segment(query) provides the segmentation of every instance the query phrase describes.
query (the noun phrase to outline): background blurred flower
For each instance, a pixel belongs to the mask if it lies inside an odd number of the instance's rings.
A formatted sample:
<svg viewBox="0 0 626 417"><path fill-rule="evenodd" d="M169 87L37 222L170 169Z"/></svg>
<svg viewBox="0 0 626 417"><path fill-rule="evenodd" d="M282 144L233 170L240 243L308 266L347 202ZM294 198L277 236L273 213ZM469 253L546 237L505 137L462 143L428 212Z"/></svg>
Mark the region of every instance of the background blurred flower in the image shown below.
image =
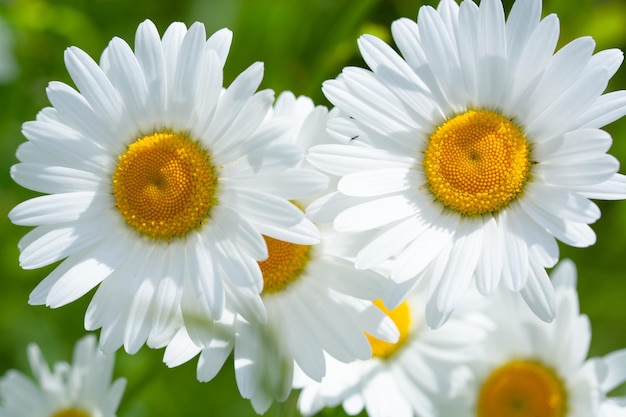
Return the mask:
<svg viewBox="0 0 626 417"><path fill-rule="evenodd" d="M72 363L60 362L55 363L51 372L38 346L34 344L28 346L28 356L31 368L36 380L36 384L19 371L10 370L0 380L0 417L114 417L127 382L123 377L112 382L114 356L104 354L98 347L96 339L93 335L88 335L77 342L74 349Z"/></svg>
<svg viewBox="0 0 626 417"><path fill-rule="evenodd" d="M345 364L328 357L328 372L321 382L314 381L302 374L298 375L295 385L303 388L298 402L300 411L307 416L320 412L323 408L341 405L349 415L357 415L363 410L371 417L406 417L417 416L424 417L443 416L438 409L439 403L444 401L451 389L450 382L453 370L458 367L472 362L481 356L483 343L491 323L479 310L471 296L464 300L465 308L460 308L441 329L433 330L426 325L424 315L424 304L427 299L425 288L421 287L410 295L405 302L392 311L385 310L401 331L398 343L389 343L370 337L374 357L366 361L360 360Z"/></svg>
<svg viewBox="0 0 626 417"><path fill-rule="evenodd" d="M603 358L587 359L591 337L590 323L587 316L579 313L579 303L576 288L576 268L570 260L563 260L553 272L551 277L556 289L557 305L557 316L551 324L543 322L534 316L526 306L508 292L503 291L491 300L491 305L484 311L496 324L483 343L484 359L467 364L472 372L467 384L458 386L459 393L455 400L449 399L441 404L443 415L483 417L498 417L510 415L541 415L557 417L577 417L604 416L604 407L625 411L624 397L607 399L607 393L615 387L626 381L626 350L617 351Z"/></svg>

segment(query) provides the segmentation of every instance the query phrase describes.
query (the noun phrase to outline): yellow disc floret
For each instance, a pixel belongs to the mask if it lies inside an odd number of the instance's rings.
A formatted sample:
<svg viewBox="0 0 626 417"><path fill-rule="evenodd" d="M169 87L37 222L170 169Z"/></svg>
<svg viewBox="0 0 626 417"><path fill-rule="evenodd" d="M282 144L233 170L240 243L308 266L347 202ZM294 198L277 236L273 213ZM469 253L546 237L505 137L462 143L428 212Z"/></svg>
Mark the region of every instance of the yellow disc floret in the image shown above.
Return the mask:
<svg viewBox="0 0 626 417"><path fill-rule="evenodd" d="M389 316L396 325L399 331L399 340L395 343L389 343L376 338L368 334L366 334L372 349L372 356L384 359L391 356L400 348L401 348L409 336L411 324L410 309L407 302L404 302L394 309L390 310L385 307L381 300L377 300L372 302L379 308L388 316Z"/></svg>
<svg viewBox="0 0 626 417"><path fill-rule="evenodd" d="M431 136L423 160L424 169L429 189L438 201L446 207L465 216L473 216L496 212L518 197L529 177L530 160L529 155L530 149L525 136L518 126L510 120L499 114L488 110L470 110L449 119L439 126Z"/></svg>
<svg viewBox="0 0 626 417"><path fill-rule="evenodd" d="M269 257L264 261L258 262L262 272L264 284L263 294L275 293L282 291L285 287L299 278L305 270L307 264L310 259L311 246L295 244L283 241L266 236L263 236L267 245Z"/></svg>
<svg viewBox="0 0 626 417"><path fill-rule="evenodd" d="M208 152L197 142L192 140L185 134L164 131L141 137L127 147L126 151L118 157L118 162L113 177L113 191L117 208L128 225L140 234L153 239L167 241L176 238L183 238L191 231L199 229L208 220L212 207L217 203L216 190L218 177Z"/></svg>
<svg viewBox="0 0 626 417"><path fill-rule="evenodd" d="M56 412L51 415L50 417L90 417L91 415L87 412L81 409L70 407L71 408L66 408Z"/></svg>
<svg viewBox="0 0 626 417"><path fill-rule="evenodd" d="M477 408L477 417L566 417L566 393L563 383L557 375L550 369L538 362L530 360L514 360L494 370L488 377L480 389Z"/></svg>

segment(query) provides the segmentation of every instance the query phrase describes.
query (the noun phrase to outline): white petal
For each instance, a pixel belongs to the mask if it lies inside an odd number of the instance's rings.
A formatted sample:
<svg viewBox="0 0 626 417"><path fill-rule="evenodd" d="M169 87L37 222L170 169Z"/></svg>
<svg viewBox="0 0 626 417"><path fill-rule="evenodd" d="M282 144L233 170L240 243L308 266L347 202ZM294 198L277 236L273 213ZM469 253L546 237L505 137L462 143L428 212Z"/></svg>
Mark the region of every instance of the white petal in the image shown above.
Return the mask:
<svg viewBox="0 0 626 417"><path fill-rule="evenodd" d="M255 223L263 224L267 223L283 227L288 227L296 224L302 219L303 214L296 206L281 198L276 197L271 194L255 191L248 189L241 189L237 196L238 200L238 211L242 216Z"/></svg>
<svg viewBox="0 0 626 417"><path fill-rule="evenodd" d="M305 211L308 218L320 223L331 223L338 214L357 203L362 202L361 198L347 196L335 191L310 202Z"/></svg>
<svg viewBox="0 0 626 417"><path fill-rule="evenodd" d="M26 201L13 208L9 214L11 221L18 225L31 226L70 222L98 215L104 211L110 210L111 204L111 198L103 195L92 192L76 192L74 193L56 194L37 197Z"/></svg>
<svg viewBox="0 0 626 417"><path fill-rule="evenodd" d="M128 317L124 332L124 346L126 351L130 354L136 353L146 341L151 329L151 321L149 317L149 313L155 314L157 307L152 307L152 303L156 285L154 281L162 277L153 275L158 268L163 266L162 258L157 258L154 251L151 257L146 260L146 264L154 264L143 268L140 272L144 277L135 290L130 303Z"/></svg>
<svg viewBox="0 0 626 417"><path fill-rule="evenodd" d="M169 367L175 367L187 362L200 353L202 348L194 344L192 340L189 337L185 328L184 327L179 330L167 346L164 353L163 362Z"/></svg>
<svg viewBox="0 0 626 417"><path fill-rule="evenodd" d="M424 53L438 85L447 100L448 106L456 111L461 109L455 109L456 103L462 103L465 92L462 73L460 66L459 57L457 53L458 50L452 33L449 33L442 20L435 10L429 7L423 7L418 14L418 29L422 41L421 45L424 49Z"/></svg>
<svg viewBox="0 0 626 417"><path fill-rule="evenodd" d="M94 110L101 118L104 122L110 126L116 126L121 122L123 105L121 100L117 92L100 67L83 51L75 47L70 47L65 52L65 62L67 69L78 88Z"/></svg>
<svg viewBox="0 0 626 417"><path fill-rule="evenodd" d="M229 285L225 285L227 302L231 307L233 311L237 312L240 316L253 325L262 325L266 323L267 319L267 313L262 299L256 289L252 288L246 288Z"/></svg>
<svg viewBox="0 0 626 417"><path fill-rule="evenodd" d="M506 22L506 30L507 50L509 54L509 65L511 69L516 68L518 64L518 60L530 36L539 23L541 16L541 0L528 0L522 1L514 2Z"/></svg>
<svg viewBox="0 0 626 417"><path fill-rule="evenodd" d="M146 117L145 109L147 105L148 97L148 87L139 63L128 44L119 38L114 38L105 51L109 64L107 75L121 97L128 117L132 119L137 129L140 131L146 132L154 128L152 120Z"/></svg>
<svg viewBox="0 0 626 417"><path fill-rule="evenodd" d="M220 98L218 106L215 113L210 131L213 136L208 139L210 144L215 138L220 138L232 126L232 122L245 104L252 96L258 87L263 76L263 65L258 62L249 67L237 77L225 91Z"/></svg>
<svg viewBox="0 0 626 417"><path fill-rule="evenodd" d="M192 98L196 94L198 87L198 80L204 70L203 65L204 54L198 52L203 50L206 39L206 35L204 25L198 22L194 22L189 28L182 41L176 58L177 60L171 87L171 95L168 103L171 107L169 111L176 122L177 128L182 128L190 125L189 115L193 114L193 108L197 105Z"/></svg>
<svg viewBox="0 0 626 417"><path fill-rule="evenodd" d="M512 83L506 102L503 107L504 113L519 116L521 120L525 120L525 114L532 111L534 102L530 102L529 98L535 89L540 76L553 56L554 50L557 44L559 33L559 24L557 16L553 14L543 19L537 26L529 37L521 54L518 60L518 64L515 72L510 75Z"/></svg>
<svg viewBox="0 0 626 417"><path fill-rule="evenodd" d="M223 86L223 70L219 63L219 59L214 51L208 51L208 53L204 54L203 59L198 65L203 68L199 74L197 89L192 97L194 98L191 110L189 116L189 127L192 136L199 138L204 138L207 134L207 130L210 128Z"/></svg>
<svg viewBox="0 0 626 417"><path fill-rule="evenodd" d="M405 113L407 117L422 125L429 123L424 115L430 115L435 112L434 103L424 97L429 91L425 83L421 80L404 60L389 46L378 38L368 35L362 35L358 41L360 50L364 59L379 80L391 90L404 103L401 114ZM406 142L405 146L410 144L412 142Z"/></svg>
<svg viewBox="0 0 626 417"><path fill-rule="evenodd" d="M526 285L521 291L522 296L532 311L543 321L550 322L554 319L556 312L555 292L547 274L543 268L531 262L531 273Z"/></svg>
<svg viewBox="0 0 626 417"><path fill-rule="evenodd" d="M288 169L293 168L302 161L302 152L299 148L289 144L270 144L270 141L280 136L275 129L266 130L261 128L256 131L254 136L259 137L259 130L264 130L258 144L256 138L243 144L239 148L239 152L226 155L220 155L218 159L226 159L223 165L222 172L224 178L233 178L242 179L257 176L260 172L275 173L281 173ZM250 144L254 147L263 146L263 150L258 150L250 149ZM249 143L252 141L256 142L253 144Z"/></svg>
<svg viewBox="0 0 626 417"><path fill-rule="evenodd" d="M626 381L626 349L615 351L603 357L605 363L608 371L608 373L601 383L602 389L605 392L609 392Z"/></svg>
<svg viewBox="0 0 626 417"><path fill-rule="evenodd" d="M20 163L11 167L11 177L20 185L31 190L48 194L88 191L95 191L103 181L101 177L93 173L71 168L56 166L50 166L34 163Z"/></svg>
<svg viewBox="0 0 626 417"><path fill-rule="evenodd" d="M535 205L539 206L545 211L564 220L589 224L594 222L600 218L600 209L592 202L576 193L567 191L554 187L546 186L536 182L528 191L527 199L531 199Z"/></svg>
<svg viewBox="0 0 626 417"><path fill-rule="evenodd" d="M591 186L583 187L579 187L578 189L584 196L588 198L608 200L617 200L626 198L626 176L617 173L610 179L600 184L595 184Z"/></svg>
<svg viewBox="0 0 626 417"><path fill-rule="evenodd" d="M149 95L146 104L145 113L154 115L154 120L158 120L164 109L168 100L167 93L167 79L165 65L165 59L160 37L156 27L150 20L146 20L137 27L135 39L135 55L138 63L142 69L147 91ZM155 130L164 127L156 125Z"/></svg>
<svg viewBox="0 0 626 417"><path fill-rule="evenodd" d="M514 291L518 291L525 286L529 273L528 245L525 234L525 224L520 219L516 212L522 211L517 205L513 205L509 209L502 212L499 217L499 223L502 233L502 240L500 243L503 247L504 251L503 268L503 279L508 288Z"/></svg>
<svg viewBox="0 0 626 417"><path fill-rule="evenodd" d="M212 254L222 271L225 278L233 284L241 287L254 289L257 293L261 293L263 280L261 271L256 260L244 253L228 239L228 234L218 225L217 224L205 238L215 240L214 249Z"/></svg>
<svg viewBox="0 0 626 417"><path fill-rule="evenodd" d="M219 134L214 135L209 139L212 144L211 148L219 157L229 161L231 160L230 154L235 150L239 153L242 151L236 149L251 138L254 138L253 133L259 128L272 104L273 100L273 92L269 90L265 90L255 94L243 104L227 129ZM249 154L254 149L254 145L258 146L262 143L254 140L247 149ZM213 127L208 133L213 134ZM216 114L214 121L220 116ZM223 96L220 100L224 100Z"/></svg>
<svg viewBox="0 0 626 417"><path fill-rule="evenodd" d="M222 368L225 362L228 358L233 349L234 345L233 341L228 342L215 339L214 338L208 346L204 347L198 361L197 372L197 377L200 382L204 382L212 380Z"/></svg>
<svg viewBox="0 0 626 417"><path fill-rule="evenodd" d="M527 198L521 198L520 203L525 212L536 222L542 227L557 238L567 244L577 247L585 247L594 244L596 239L595 234L591 228L585 224L580 224L565 220L545 210Z"/></svg>
<svg viewBox="0 0 626 417"><path fill-rule="evenodd" d="M226 179L222 182L227 186L231 184L236 187L253 189L261 192L273 194L286 199L292 200L310 197L327 189L328 185L328 177L320 172L304 169L288 169L279 174L260 174L256 176L242 179Z"/></svg>
<svg viewBox="0 0 626 417"><path fill-rule="evenodd" d="M580 117L578 121L581 128L600 128L613 122L626 115L626 91L620 90L621 91L610 92L599 97L589 109L582 115Z"/></svg>
<svg viewBox="0 0 626 417"><path fill-rule="evenodd" d="M552 58L535 90L534 94L530 99L536 104L525 116L526 120L531 120L542 114L555 100L577 81L592 55L595 44L592 38L588 37L578 38L561 48Z"/></svg>
<svg viewBox="0 0 626 417"><path fill-rule="evenodd" d="M415 215L417 209L414 204L403 195L394 195L363 203L352 207L344 211L337 216L334 222L334 228L338 231L357 231L370 230L390 223L397 220L401 220L410 216Z"/></svg>
<svg viewBox="0 0 626 417"><path fill-rule="evenodd" d="M608 79L605 69L600 68L596 70L587 72L575 82L562 94L547 107L544 112L540 114L526 125L526 130L531 137L549 139L572 127L574 123L578 123L577 118L581 116L589 107L589 102L593 102L600 96L607 86Z"/></svg>
<svg viewBox="0 0 626 417"><path fill-rule="evenodd" d="M413 70L422 66L422 65L426 60L422 53L420 37L416 21L406 18L400 18L392 23L392 27L391 27L394 40L406 62L411 66Z"/></svg>
<svg viewBox="0 0 626 417"><path fill-rule="evenodd" d="M348 145L331 145L318 145L310 148L307 154L307 161L323 171L336 175L342 175L363 170L381 169L388 168L411 168L415 163L415 159L405 156L399 155L382 150Z"/></svg>
<svg viewBox="0 0 626 417"><path fill-rule="evenodd" d="M268 365L264 362L269 361L271 352L275 351L272 343L274 342L268 332L267 328L263 327L252 326L248 323L242 320L237 320L237 328L236 341L234 351L234 362L237 385L243 398L251 398L258 389L263 389L260 385L263 378L263 368ZM264 345L266 341L269 345ZM276 367L281 364L275 364Z"/></svg>
<svg viewBox="0 0 626 417"><path fill-rule="evenodd" d="M475 271L479 256L482 249L483 235L482 222L464 220L459 222L459 226L454 233L452 250L448 259L447 266L439 284L437 300L437 308L441 311L445 313L452 311L458 299L468 288Z"/></svg>
<svg viewBox="0 0 626 417"><path fill-rule="evenodd" d="M439 256L443 248L450 243L459 224L459 216L441 213L441 215L433 220L428 222L432 224L410 244L408 245L398 257L392 268L391 277L395 282L402 282L414 277L425 269L433 260Z"/></svg>
<svg viewBox="0 0 626 417"><path fill-rule="evenodd" d="M487 0L480 2L477 38L478 69L477 67L478 99L485 107L500 107L502 96L508 88L506 81L506 39L504 10L501 1Z"/></svg>
<svg viewBox="0 0 626 417"><path fill-rule="evenodd" d="M204 239L201 235L197 235L197 239L194 245L193 257L186 258L191 265L189 271L193 274L193 278L196 285L196 289L200 293L196 295L205 299L211 314L211 319L217 319L221 317L224 309L224 299L225 295L222 281L215 258L212 254L215 249L210 240Z"/></svg>
<svg viewBox="0 0 626 417"><path fill-rule="evenodd" d="M65 125L40 121L23 123L22 133L36 146L38 152L44 152L49 156L42 161L32 160L20 157L22 162L36 162L49 165L54 163L51 157L57 158L65 166L105 176L109 176L114 164L114 158L107 154L96 144L88 140L79 132Z"/></svg>
<svg viewBox="0 0 626 417"><path fill-rule="evenodd" d="M307 267L311 276L319 276L328 287L343 294L362 299L373 300L381 298L383 291L386 278L376 272L360 270L356 269L352 263L338 257L327 255L323 255L324 261L319 264L314 265L311 262Z"/></svg>
<svg viewBox="0 0 626 417"><path fill-rule="evenodd" d="M494 292L499 285L503 266L503 259L505 255L501 242L503 241L498 223L494 217L490 216L485 220L483 225L484 231L484 236L482 248L479 261L476 268L476 282L478 290L484 294L490 294Z"/></svg>
<svg viewBox="0 0 626 417"><path fill-rule="evenodd" d="M576 160L564 161L561 163L541 163L536 165L532 170L547 183L565 186L583 186L601 183L611 178L619 170L619 161L614 157L608 154L604 154L597 157L584 160Z"/></svg>
<svg viewBox="0 0 626 417"><path fill-rule="evenodd" d="M158 307L154 313L152 330L148 340L148 345L153 348L159 348L167 344L173 335L171 332L174 320L178 317L182 293L184 274L185 267L182 264L185 255L183 246L172 242L167 248L168 253L163 266L162 275L159 279L155 294L153 304Z"/></svg>
<svg viewBox="0 0 626 417"><path fill-rule="evenodd" d="M220 224L220 227L225 230L229 240L233 242L235 246L239 247L245 252L249 254L257 260L267 259L268 254L266 244L260 232L255 229L249 222L234 211L224 207L216 208L215 217Z"/></svg>
<svg viewBox="0 0 626 417"><path fill-rule="evenodd" d="M120 152L119 144L132 138L123 138L116 137L119 132L114 132L112 129L118 124L108 124L100 116L90 105L86 99L76 91L67 85L62 83L53 81L49 83L46 92L51 103L59 114L66 125L80 133L90 142L104 149L111 149L116 153Z"/></svg>
<svg viewBox="0 0 626 417"><path fill-rule="evenodd" d="M119 239L119 236L114 236L105 240L95 247L85 252L79 253L69 258L53 271L33 290L29 302L33 303L39 301L48 282L54 282L45 296L46 305L56 308L78 299L110 275L123 260L125 254L129 253L130 244L125 244L126 239Z"/></svg>
<svg viewBox="0 0 626 417"><path fill-rule="evenodd" d="M386 168L388 169L369 170L348 174L341 179L338 184L338 190L344 194L359 197L367 197L394 193L407 190L415 186L414 181L411 181L411 170L404 168Z"/></svg>
<svg viewBox="0 0 626 417"><path fill-rule="evenodd" d="M273 225L268 223L264 224L257 224L256 226L260 233L267 236L287 242L303 245L314 245L320 243L320 232L316 225L307 218L302 218L300 222L292 226L286 228L281 226Z"/></svg>
<svg viewBox="0 0 626 417"><path fill-rule="evenodd" d="M226 28L224 28L217 31L207 40L206 44L206 48L215 51L220 60L223 67L225 63L230 49L230 47L232 42L233 32Z"/></svg>
<svg viewBox="0 0 626 417"><path fill-rule="evenodd" d="M559 163L563 163L567 161L583 161L589 159L594 156L599 156L606 153L612 144L612 139L610 135L604 131L597 129L586 128L573 131L565 134L559 146L549 152L538 155L537 152L542 152L545 144L537 144L533 150L539 161L549 163L554 162ZM548 144L554 142L549 140Z"/></svg>
<svg viewBox="0 0 626 417"><path fill-rule="evenodd" d="M425 230L427 229L427 225L423 222L421 217L410 217L386 229L371 240L371 242L362 248L358 254L355 263L355 267L361 269L368 269L379 265L386 260L393 256L397 256L403 249Z"/></svg>
<svg viewBox="0 0 626 417"><path fill-rule="evenodd" d="M51 264L84 249L104 238L117 226L117 221L110 216L105 215L100 217L97 221L78 222L72 225L62 226L38 227L23 238L23 242L28 244L22 247L20 255L20 266L25 269L33 269ZM31 240L31 236L35 238Z"/></svg>

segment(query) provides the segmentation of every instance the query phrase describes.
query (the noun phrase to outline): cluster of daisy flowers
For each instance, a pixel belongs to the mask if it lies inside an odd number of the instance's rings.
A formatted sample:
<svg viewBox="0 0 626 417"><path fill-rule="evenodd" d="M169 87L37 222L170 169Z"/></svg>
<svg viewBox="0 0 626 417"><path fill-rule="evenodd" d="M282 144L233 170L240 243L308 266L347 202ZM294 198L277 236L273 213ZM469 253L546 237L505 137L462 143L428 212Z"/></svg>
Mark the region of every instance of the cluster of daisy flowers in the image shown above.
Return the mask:
<svg viewBox="0 0 626 417"><path fill-rule="evenodd" d="M113 353L122 347L131 355L143 347L164 348L165 365L173 367L197 358L197 379L208 382L232 358L238 389L260 415L275 401L284 401L293 389L301 389L298 406L304 416L341 404L350 416L365 410L369 416L581 417L626 415L626 399L606 396L626 379L626 349L598 358L587 359L591 336L588 318L579 312L575 266L565 260L548 276L559 260L558 240L574 247L592 246L596 237L590 226L601 214L591 199L626 199L626 181L615 158L606 153L613 139L601 128L626 114L626 92L603 93L624 58L619 50L597 51L591 37L578 38L555 52L560 24L554 15L541 18L541 0L517 0L506 19L501 0L464 1L442 0L437 8L422 6L416 20L398 19L391 28L398 51L374 36L364 35L357 41L367 68L348 67L321 88L334 108L317 107L310 98L259 89L264 65L255 62L226 87L222 76L233 34L225 28L207 37L203 24L171 24L161 36L150 20L139 25L133 47L115 37L97 62L75 46L65 51L65 64L76 87L53 81L46 90L51 105L22 127L27 141L16 150L19 161L10 171L15 182L42 195L19 204L8 214L14 224L35 227L19 241L21 267L32 270L62 261L32 292L29 303L59 308L96 289L85 314L85 329L100 330L99 350L91 336L77 344L74 367L61 365L50 375L36 347L29 350L30 360L40 388L12 370L0 382L0 416L93 417L115 415L124 383L110 384ZM36 410L19 411L16 404L37 393Z"/></svg>

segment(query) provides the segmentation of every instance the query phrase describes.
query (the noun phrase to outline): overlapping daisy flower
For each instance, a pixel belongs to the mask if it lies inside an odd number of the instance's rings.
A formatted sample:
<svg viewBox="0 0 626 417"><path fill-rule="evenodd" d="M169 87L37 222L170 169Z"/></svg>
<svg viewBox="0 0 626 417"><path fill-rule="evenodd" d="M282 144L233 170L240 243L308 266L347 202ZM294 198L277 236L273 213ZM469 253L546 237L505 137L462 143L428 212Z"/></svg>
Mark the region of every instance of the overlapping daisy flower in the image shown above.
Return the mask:
<svg viewBox="0 0 626 417"><path fill-rule="evenodd" d="M207 381L214 377L234 349L234 368L238 387L243 397L250 399L255 410L263 414L274 400L285 401L291 390L295 365L313 380L320 381L326 372L327 356L341 362L371 358L372 352L366 333L390 342L397 341L398 331L392 321L371 302L383 293L387 279L377 272L356 270L344 254L350 249L345 237L322 227L322 241L316 245L300 245L265 236L270 257L259 263L264 282L262 298L267 314L267 321L263 324L255 324L236 314L225 315L222 320L212 323L199 321L193 326L182 327L167 347L164 359L169 366L176 366L189 360L199 354L197 372L199 381ZM276 102L272 117L286 116L294 122L285 140L304 145L310 140L320 141L327 137L325 128L328 111L322 106L315 107L308 97L295 98L292 93L283 93Z"/></svg>
<svg viewBox="0 0 626 417"><path fill-rule="evenodd" d="M554 291L545 269L554 266L559 258L557 240L579 248L594 244L596 237L589 225L598 219L601 211L590 199L625 199L626 181L615 158L606 153L613 139L601 128L626 114L626 92L603 93L624 56L618 49L594 53L595 42L589 36L576 39L555 52L560 26L555 14L541 19L541 0L517 0L506 19L500 0L462 1L442 0L436 9L426 5L420 9L417 21L403 18L392 23L392 34L400 54L376 37L365 35L358 40L361 53L369 69L346 67L337 79L324 82L323 93L346 116L329 122L329 131L343 143L315 146L308 152L308 161L325 172L340 176L337 190L311 206L312 211L334 212L334 229L347 233L374 230L375 236L362 244L355 261L356 268L368 269L390 260L393 264L390 276L397 284L383 298L388 307L396 307L421 280L429 281L430 296L425 318L431 327L440 327L451 314L460 296L472 285L486 295L503 286L520 294L537 316L549 322L556 313Z"/></svg>
<svg viewBox="0 0 626 417"><path fill-rule="evenodd" d="M120 38L112 39L98 64L79 48L71 47L65 53L65 64L78 90L59 82L52 82L46 90L52 106L42 110L35 121L25 123L22 130L28 141L18 148L19 163L11 168L12 179L24 187L46 194L17 205L8 215L16 225L37 226L20 241L20 261L22 268L38 268L65 259L32 292L29 303L58 307L73 301L98 286L86 313L85 326L89 331L102 327L100 344L109 353L123 345L131 354L147 342L152 347L164 346L180 325L181 304L201 305L204 317L219 320L227 303L250 322L264 322L265 313L260 294L264 283L257 262L268 257L264 236L307 246L319 242L319 231L290 200L319 192L327 187L327 177L315 171L297 168L303 157L301 149L278 140L290 126L289 121L265 117L273 102L272 90L257 91L263 75L263 65L257 62L241 73L227 88L223 88L223 69L233 34L224 28L207 39L204 26L197 22L187 29L181 22L170 25L161 38L153 23L145 20L137 29L134 50Z"/></svg>
<svg viewBox="0 0 626 417"><path fill-rule="evenodd" d="M615 416L626 414L626 397L607 397L607 393L626 381L626 349L620 350L603 357L586 359L591 339L590 325L587 316L579 312L578 295L576 291L576 268L570 260L563 260L552 273L552 280L556 289L557 315L553 323L545 323L534 316L521 301L506 293L494 299L486 312L495 322L495 328L483 343L485 355L483 360L468 362L470 375L460 370L455 379L466 379L466 384L459 383L458 394L441 405L442 415L465 417L540 416L563 417Z"/></svg>
<svg viewBox="0 0 626 417"><path fill-rule="evenodd" d="M356 415L365 410L369 417L422 417L445 416L439 412L439 405L448 395L452 388L450 383L453 372L458 367L481 358L483 343L493 324L473 304L457 310L442 329L433 330L426 325L424 317L424 304L427 299L427 289L421 286L396 308L390 311L385 309L400 330L399 342L389 344L370 336L373 357L365 361L359 360L345 364L328 357L328 372L321 382L316 382L304 376L298 376L294 385L302 389L298 403L300 412L306 416L315 415L325 407L342 406L348 415ZM375 301L383 308L380 301ZM468 296L467 301L473 298Z"/></svg>
<svg viewBox="0 0 626 417"><path fill-rule="evenodd" d="M72 363L60 362L55 363L51 371L44 359L38 346L33 344L28 347L28 357L32 371L36 379L36 383L18 370L9 370L0 380L0 415L9 417L31 417L36 416L59 417L114 417L127 382L123 377L112 382L114 356L103 354L98 348L96 338L92 335L88 335L77 342L74 349Z"/></svg>

